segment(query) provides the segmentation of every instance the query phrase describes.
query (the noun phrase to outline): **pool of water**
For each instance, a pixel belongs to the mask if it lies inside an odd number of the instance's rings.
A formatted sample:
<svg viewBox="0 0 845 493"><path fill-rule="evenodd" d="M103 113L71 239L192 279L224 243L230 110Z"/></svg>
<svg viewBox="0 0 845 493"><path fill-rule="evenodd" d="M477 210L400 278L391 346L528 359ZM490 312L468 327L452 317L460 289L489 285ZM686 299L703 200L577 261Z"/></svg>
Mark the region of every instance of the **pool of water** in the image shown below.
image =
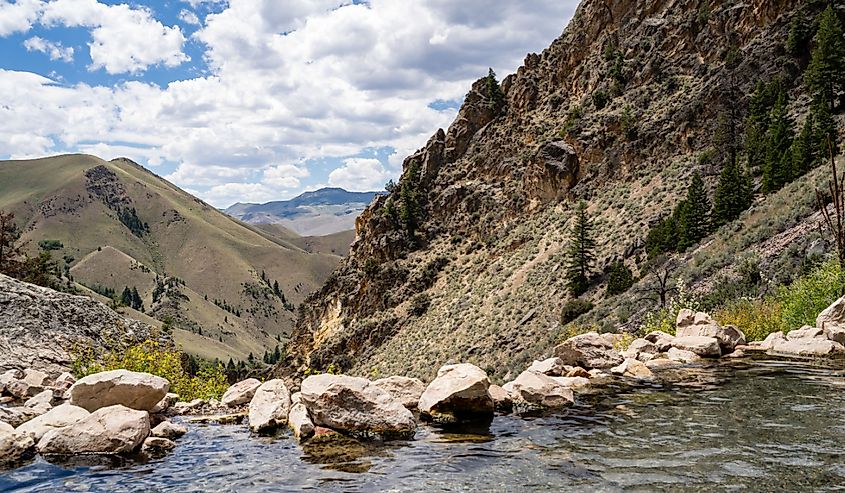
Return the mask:
<svg viewBox="0 0 845 493"><path fill-rule="evenodd" d="M251 437L244 426L194 425L173 454L153 461L131 458L51 463L39 458L20 468L0 474L0 491L43 492L72 491L179 491L234 491L407 492L430 491L494 492L557 491L845 491L845 369L792 362L762 361L726 364L689 371L679 383L617 389L581 398L575 407L562 413L524 418L500 415L488 428L451 430L420 426L414 441L383 444L299 445L286 435L274 439Z"/></svg>

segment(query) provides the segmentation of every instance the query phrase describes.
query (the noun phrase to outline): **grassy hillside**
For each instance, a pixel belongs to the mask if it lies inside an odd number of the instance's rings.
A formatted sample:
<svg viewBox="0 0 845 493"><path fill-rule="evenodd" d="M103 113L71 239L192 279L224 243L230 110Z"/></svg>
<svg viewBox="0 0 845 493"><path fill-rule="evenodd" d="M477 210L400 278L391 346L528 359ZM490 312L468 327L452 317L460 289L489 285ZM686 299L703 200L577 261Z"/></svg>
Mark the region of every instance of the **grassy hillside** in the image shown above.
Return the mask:
<svg viewBox="0 0 845 493"><path fill-rule="evenodd" d="M76 282L121 291L127 286L139 289L147 314L160 319L170 317L176 327L187 332L180 337L187 350L198 355L243 358L251 351L259 355L286 337L293 321L292 307L301 302L306 294L318 288L340 259L338 255L311 252L295 243L299 237L273 234L233 219L127 159L105 161L89 155L66 155L41 159L0 162L0 209L14 212L28 249L34 252L42 240L57 240L63 245L51 254L68 267ZM270 288L277 281L284 301ZM157 284L161 293L153 299Z"/></svg>

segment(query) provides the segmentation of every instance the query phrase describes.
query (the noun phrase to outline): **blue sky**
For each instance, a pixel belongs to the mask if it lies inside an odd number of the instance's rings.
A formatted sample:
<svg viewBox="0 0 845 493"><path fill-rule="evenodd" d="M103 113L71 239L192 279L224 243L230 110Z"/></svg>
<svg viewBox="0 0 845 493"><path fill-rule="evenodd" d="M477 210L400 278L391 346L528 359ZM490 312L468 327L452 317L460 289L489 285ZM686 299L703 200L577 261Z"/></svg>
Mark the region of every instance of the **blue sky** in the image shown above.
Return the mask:
<svg viewBox="0 0 845 493"><path fill-rule="evenodd" d="M101 0L0 0L0 159L15 159L84 151L106 159L127 156L220 208L238 201L265 201L289 198L309 189L330 185L355 190L378 189L401 173L401 162L439 128L449 126L470 84L492 67L502 76L515 70L528 52L539 52L561 33L577 5L572 0L463 0L372 0L366 3L337 0L182 0L121 2Z"/></svg>

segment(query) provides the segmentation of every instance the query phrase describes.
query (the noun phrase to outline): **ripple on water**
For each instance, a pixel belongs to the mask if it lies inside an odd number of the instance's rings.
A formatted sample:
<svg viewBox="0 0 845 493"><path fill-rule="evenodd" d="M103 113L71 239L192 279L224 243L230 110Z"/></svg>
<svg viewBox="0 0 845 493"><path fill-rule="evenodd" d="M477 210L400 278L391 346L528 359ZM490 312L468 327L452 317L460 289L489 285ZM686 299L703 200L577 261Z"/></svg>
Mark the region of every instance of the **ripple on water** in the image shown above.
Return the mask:
<svg viewBox="0 0 845 493"><path fill-rule="evenodd" d="M764 360L754 365L740 363L696 369L677 384L653 385L631 389L622 387L581 397L574 407L560 414L496 418L489 426L478 429L443 429L421 425L414 441L363 444L351 440L339 445L314 442L300 448L285 432L279 438L251 437L244 426L193 425L174 454L148 462L138 456L121 459L78 459L48 462L38 457L23 467L0 475L0 491L30 492L83 491L99 492L290 491L344 492L491 491L840 491L845 481L842 446L845 441L845 372L840 368Z"/></svg>

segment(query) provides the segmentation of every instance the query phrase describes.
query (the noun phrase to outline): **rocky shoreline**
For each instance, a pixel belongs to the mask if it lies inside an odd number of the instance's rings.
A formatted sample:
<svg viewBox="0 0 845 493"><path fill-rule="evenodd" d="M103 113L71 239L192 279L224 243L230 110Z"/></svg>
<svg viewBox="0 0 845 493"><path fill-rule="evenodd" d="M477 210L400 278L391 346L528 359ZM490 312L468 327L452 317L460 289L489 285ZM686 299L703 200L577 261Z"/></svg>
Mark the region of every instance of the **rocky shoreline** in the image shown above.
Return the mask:
<svg viewBox="0 0 845 493"><path fill-rule="evenodd" d="M189 432L189 427L202 423L233 424L247 423L252 434L275 434L287 427L298 442L350 438L358 440L413 440L419 422L447 425L490 423L496 414L562 410L574 404L578 395L617 384L667 383L683 378L683 370L706 363L749 357L757 353L790 358L820 358L845 357L845 297L818 315L817 327L805 327L785 333L775 332L763 341L747 343L741 329L719 325L706 314L682 309L676 320L676 335L655 331L624 346L622 335L590 333L575 336L555 347L551 357L537 361L511 381L499 386L491 383L485 371L469 363L444 365L429 384L414 378L395 376L374 380L343 375L319 374L306 377L294 393L290 384L278 379L264 381L249 379L233 384L219 400L178 401L167 380L150 374L118 370L92 374L77 381L67 372L54 378L36 369L6 371L0 378L0 467L15 467L39 454L45 457L137 453L155 457L177 449L176 439ZM170 420L183 415L188 427Z"/></svg>

